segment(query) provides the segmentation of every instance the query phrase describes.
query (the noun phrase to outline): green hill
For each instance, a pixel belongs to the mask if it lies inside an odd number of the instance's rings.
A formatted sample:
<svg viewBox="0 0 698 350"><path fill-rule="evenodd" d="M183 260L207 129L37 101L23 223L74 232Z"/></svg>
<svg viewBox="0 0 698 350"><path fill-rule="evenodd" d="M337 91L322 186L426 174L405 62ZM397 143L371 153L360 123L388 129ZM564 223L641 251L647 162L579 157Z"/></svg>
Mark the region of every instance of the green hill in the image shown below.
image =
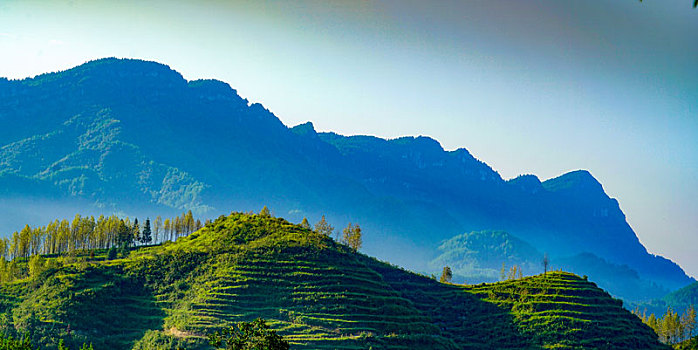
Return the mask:
<svg viewBox="0 0 698 350"><path fill-rule="evenodd" d="M542 344L547 348L629 349L643 349L659 347L656 334L637 317L629 317L629 312L622 307L622 301L613 298L606 292L598 288L595 283L587 281L573 274L564 272L550 272L546 274L492 284L484 284L465 288L486 301L494 303L511 312L520 332L535 344Z"/></svg>
<svg viewBox="0 0 698 350"><path fill-rule="evenodd" d="M693 283L667 295L662 299L667 304L673 307L677 312L682 312L690 305L698 306L698 282Z"/></svg>
<svg viewBox="0 0 698 350"><path fill-rule="evenodd" d="M279 218L235 213L219 218L198 231L173 243L135 249L118 259L106 260L105 250L65 257L47 256L41 272L32 277L0 285L0 331L7 333L28 332L35 343L50 349L61 339L72 345L92 342L96 349L173 349L179 346L189 349L207 348L206 334L237 321L263 317L297 349L411 349L582 348L647 349L662 348L653 332L602 290L572 274L554 273L507 282L469 286L444 284L359 254L329 238ZM14 261L15 269L26 269L28 264Z"/></svg>

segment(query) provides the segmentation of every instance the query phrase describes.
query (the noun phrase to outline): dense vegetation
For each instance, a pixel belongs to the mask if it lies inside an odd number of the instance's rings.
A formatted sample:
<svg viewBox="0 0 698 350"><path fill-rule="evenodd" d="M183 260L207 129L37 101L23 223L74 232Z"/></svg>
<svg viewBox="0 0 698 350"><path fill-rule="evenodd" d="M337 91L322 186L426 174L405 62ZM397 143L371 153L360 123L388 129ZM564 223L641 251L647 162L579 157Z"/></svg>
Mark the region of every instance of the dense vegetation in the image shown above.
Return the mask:
<svg viewBox="0 0 698 350"><path fill-rule="evenodd" d="M25 223L42 223L79 211L95 214L105 212L139 213L139 218L176 215L189 209L196 215L212 215L224 208L258 209L265 203L282 215L297 222L305 216L316 222L323 213L341 229L350 222L361 222L361 229L372 233L363 240L364 252L419 271L426 271L441 241L460 233L489 229L503 230L550 255L552 261L587 252L618 266L625 265L641 279L672 290L692 282L679 267L666 259L648 254L628 224L617 202L606 194L600 183L588 171L575 171L544 182L529 174L509 181L464 149L446 151L437 141L426 137L405 137L389 140L365 136L346 137L332 133L318 133L310 123L289 128L260 104L251 104L224 82L209 80L188 81L164 64L113 58L93 61L69 70L22 80L0 80L0 210L0 230L8 232L20 229ZM585 271L582 263L576 273L588 275L606 288L613 279L601 279L604 269ZM537 273L535 269L524 268L524 273Z"/></svg>
<svg viewBox="0 0 698 350"><path fill-rule="evenodd" d="M675 342L694 335L695 327L687 325L691 319L690 315L695 315L695 309L698 304L698 282L692 284L668 294L660 298L638 303L632 303L628 306L635 314L639 316L658 333L663 340L668 341L669 338L673 338Z"/></svg>
<svg viewBox="0 0 698 350"><path fill-rule="evenodd" d="M221 348L229 350L253 350L257 349L270 350L289 350L290 344L267 325L265 320L258 318L251 322L247 322L243 321L222 330L209 334L209 344L217 348Z"/></svg>
<svg viewBox="0 0 698 350"><path fill-rule="evenodd" d="M640 313L639 309L635 309L633 313L640 317L642 321L650 327L658 334L661 341L668 344L679 344L685 341L689 341L696 334L697 324L696 326L697 318L695 306L691 305L681 314L675 311L670 307L667 308L666 312L658 317L653 313L647 315L646 311Z"/></svg>
<svg viewBox="0 0 698 350"><path fill-rule="evenodd" d="M54 268L65 259L74 259L79 252L85 253L89 250L93 250L89 255L94 256L94 250L103 249L109 249L107 258L112 259L116 257L118 247L122 256L129 247L175 240L180 237L185 236L202 227L201 221L193 218L193 212L189 211L173 219L166 218L164 223L159 215L152 226L148 218L141 230L137 217L133 222L129 218L121 219L114 215L107 217L101 216L96 219L92 216L86 217L77 214L71 222L55 220L47 225L33 228L27 225L19 232L14 232L10 239L6 238L0 239L0 281L9 281L26 276L35 277L47 269ZM60 256L59 260L45 259L41 255ZM22 269L19 261L29 261Z"/></svg>
<svg viewBox="0 0 698 350"><path fill-rule="evenodd" d="M267 320L271 330L284 337L294 349L425 348L429 349L575 347L662 348L654 332L602 290L574 275L558 272L487 285L464 286L438 282L432 278L408 272L359 253L351 246L335 242L329 235L311 230L308 223L294 225L265 211L259 215L236 213L216 219L190 235L155 246L130 247L123 256L110 260L107 249L75 250L70 256L42 255L50 267L40 273L0 284L0 326L2 333L15 336L27 334L35 345L54 350L60 341L73 350L90 341L98 349L205 349L210 347L208 335L260 317ZM26 258L19 256L13 260L20 269L28 269Z"/></svg>

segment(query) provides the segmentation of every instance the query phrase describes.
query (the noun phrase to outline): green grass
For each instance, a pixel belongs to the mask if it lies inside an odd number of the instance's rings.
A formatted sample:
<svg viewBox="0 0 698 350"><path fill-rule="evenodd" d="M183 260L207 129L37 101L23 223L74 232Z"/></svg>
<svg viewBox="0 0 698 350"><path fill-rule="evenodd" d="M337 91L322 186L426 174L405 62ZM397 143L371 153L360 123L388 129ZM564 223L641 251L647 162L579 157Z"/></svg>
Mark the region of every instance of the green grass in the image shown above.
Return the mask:
<svg viewBox="0 0 698 350"><path fill-rule="evenodd" d="M639 349L662 348L653 331L623 307L621 301L614 298L591 282L586 281L571 273L559 272L551 272L546 274L498 283L464 287L465 290L510 312L519 331L534 343L549 348Z"/></svg>
<svg viewBox="0 0 698 350"><path fill-rule="evenodd" d="M574 275L555 273L508 282L470 286L444 284L356 253L330 239L277 218L235 213L218 219L190 236L173 243L133 250L128 257L106 262L103 251L98 251L93 261L66 263L37 277L0 285L0 325L7 330L29 330L35 342L44 345L55 344L57 338L66 338L71 345L91 340L97 349L173 349L180 345L190 349L207 349L205 335L235 322L263 317L297 349L386 349L609 348L662 348L653 333L605 292Z"/></svg>

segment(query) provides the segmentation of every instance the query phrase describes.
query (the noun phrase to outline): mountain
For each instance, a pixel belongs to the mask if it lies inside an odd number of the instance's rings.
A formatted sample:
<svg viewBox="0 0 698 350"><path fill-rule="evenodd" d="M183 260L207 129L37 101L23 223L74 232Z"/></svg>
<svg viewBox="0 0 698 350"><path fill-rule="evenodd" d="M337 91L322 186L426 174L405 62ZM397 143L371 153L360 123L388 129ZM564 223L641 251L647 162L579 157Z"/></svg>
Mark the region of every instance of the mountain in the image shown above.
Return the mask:
<svg viewBox="0 0 698 350"><path fill-rule="evenodd" d="M434 269L445 266L451 267L454 275L454 281L471 283L492 282L499 280L503 269L506 274L509 268L516 266L521 269L523 273L530 274L526 271L538 271L544 255L527 243L504 231L477 231L456 236L442 243L438 249L442 253L429 264Z"/></svg>
<svg viewBox="0 0 698 350"><path fill-rule="evenodd" d="M570 348L587 349L664 349L654 332L623 307L621 302L591 283L573 274L556 272L506 282L468 286L440 283L433 279L404 270L359 253L323 235L274 217L234 213L222 216L187 237L160 245L133 249L110 261L105 250L81 251L72 254L27 259L17 258L11 262L18 271L30 270L30 277L0 284L0 327L6 335L27 331L35 344L55 349L56 339L64 339L69 346L90 342L98 349L207 349L206 335L233 322L263 317L297 349L416 349Z"/></svg>
<svg viewBox="0 0 698 350"><path fill-rule="evenodd" d="M694 283L662 296L657 297L651 300L646 300L643 302L634 302L629 305L632 309L637 309L637 311L645 314L646 315L654 314L658 316L664 315L667 311L668 307L682 316L692 304L694 308L698 307L698 282L694 282Z"/></svg>
<svg viewBox="0 0 698 350"><path fill-rule="evenodd" d="M689 285L671 293L665 296L663 299L667 304L673 307L675 311L681 312L689 306L691 305L698 306L698 282L695 282Z"/></svg>
<svg viewBox="0 0 698 350"><path fill-rule="evenodd" d="M360 223L365 233L365 252L417 271L432 271L427 263L436 257L440 242L467 231L504 230L555 259L589 252L614 264L626 265L644 279L673 291L693 281L672 261L648 253L626 221L617 201L608 196L599 182L587 171L576 171L542 182L532 174L505 181L498 173L464 149L445 151L437 141L427 137L405 137L389 140L366 136L343 136L333 133L318 133L309 122L290 129L262 105L242 99L228 84L213 80L188 81L164 64L137 60L109 58L90 62L69 70L22 80L0 79L0 208L6 208L8 215L0 216L0 228L8 232L20 229L25 223L41 224L57 216L68 216L64 211L121 214L144 217L190 209L200 215L211 215L225 209L255 210L266 204L277 214L298 222L304 216L315 222L323 213L338 230L349 222Z"/></svg>
<svg viewBox="0 0 698 350"><path fill-rule="evenodd" d="M435 271L438 267L451 266L454 276L454 281L471 283L492 282L506 279L514 265L523 274L530 274L530 271L539 271L545 255L526 242L513 235L503 231L477 231L456 236L443 242L437 249L442 253L429 263ZM560 256L549 260L549 270L562 270L580 274L593 276L594 281L598 283L613 295L637 302L649 302L667 294L668 290L639 276L637 271L627 266L612 263L591 253L581 253L568 256Z"/></svg>

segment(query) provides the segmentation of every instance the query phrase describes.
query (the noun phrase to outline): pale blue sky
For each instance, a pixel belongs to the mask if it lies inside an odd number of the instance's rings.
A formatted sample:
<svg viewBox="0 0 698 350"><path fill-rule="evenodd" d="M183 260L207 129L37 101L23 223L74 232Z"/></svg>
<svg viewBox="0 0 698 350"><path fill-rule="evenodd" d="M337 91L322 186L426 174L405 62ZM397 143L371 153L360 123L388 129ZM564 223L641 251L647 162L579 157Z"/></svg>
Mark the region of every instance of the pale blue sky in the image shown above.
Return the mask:
<svg viewBox="0 0 698 350"><path fill-rule="evenodd" d="M289 126L310 120L321 130L392 137L407 135L427 135L438 139L446 149L465 147L507 178L529 172L545 179L576 169L588 169L620 203L632 227L649 250L677 261L693 276L698 276L698 75L698 10L692 9L690 0L521 1L432 1L342 2L124 1L0 1L0 76L18 78L65 69L92 59L110 56L148 59L166 63L189 79L216 78L231 84L244 98L264 104Z"/></svg>

